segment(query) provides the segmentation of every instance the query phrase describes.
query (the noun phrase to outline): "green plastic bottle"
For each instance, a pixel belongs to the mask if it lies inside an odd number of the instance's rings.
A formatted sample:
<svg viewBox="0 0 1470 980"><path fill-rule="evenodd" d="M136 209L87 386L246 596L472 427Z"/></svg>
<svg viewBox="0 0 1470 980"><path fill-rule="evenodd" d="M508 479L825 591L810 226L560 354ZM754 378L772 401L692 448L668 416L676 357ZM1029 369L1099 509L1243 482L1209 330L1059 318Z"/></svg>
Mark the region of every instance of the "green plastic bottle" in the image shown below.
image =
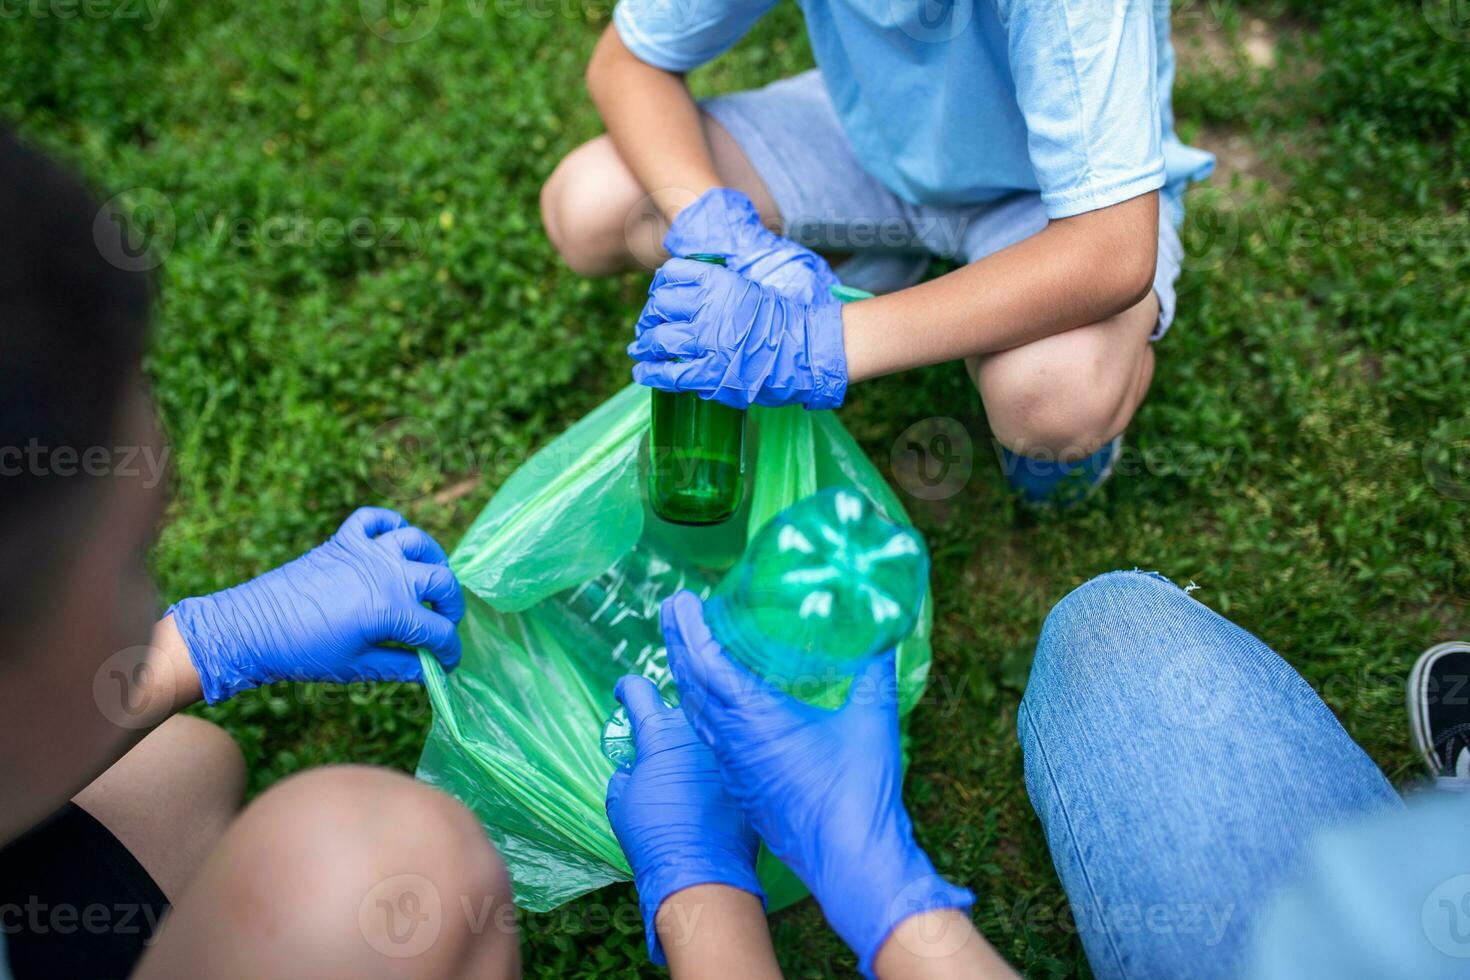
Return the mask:
<svg viewBox="0 0 1470 980"><path fill-rule="evenodd" d="M851 677L865 668L871 659L893 648L914 629L927 587L930 555L918 530L886 520L867 497L847 489L829 489L805 498L778 514L754 538L741 561L725 576L705 605L705 617L717 641L746 667L806 701L828 705L844 698Z"/></svg>
<svg viewBox="0 0 1470 980"><path fill-rule="evenodd" d="M746 412L688 393L676 393L654 389L652 395L649 490L653 512L666 521L688 525L708 525L727 521L741 504L744 480ZM727 263L723 255L700 253L686 257L723 266Z"/></svg>
<svg viewBox="0 0 1470 980"><path fill-rule="evenodd" d="M928 582L929 555L922 537L913 527L888 522L865 496L850 490L830 489L807 497L778 514L756 535L740 562L726 574L704 606L706 620L716 638L732 657L800 699L825 707L837 707L845 697L853 676L909 635L918 620ZM605 724L600 742L603 754L618 766L631 767L636 755L626 711L619 706ZM677 704L677 690L669 686L663 692L667 704Z"/></svg>

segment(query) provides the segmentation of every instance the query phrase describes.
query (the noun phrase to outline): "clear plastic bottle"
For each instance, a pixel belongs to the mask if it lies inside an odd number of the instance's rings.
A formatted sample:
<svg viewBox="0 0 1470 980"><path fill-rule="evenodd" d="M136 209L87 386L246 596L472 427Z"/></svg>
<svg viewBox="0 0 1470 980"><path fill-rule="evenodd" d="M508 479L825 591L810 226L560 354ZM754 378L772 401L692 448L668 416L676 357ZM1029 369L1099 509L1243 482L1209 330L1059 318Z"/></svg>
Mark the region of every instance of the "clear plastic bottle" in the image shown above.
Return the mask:
<svg viewBox="0 0 1470 980"><path fill-rule="evenodd" d="M829 489L805 498L778 514L753 539L740 562L725 576L705 605L706 622L723 647L746 667L805 700L826 704L845 695L849 680L873 658L896 646L915 627L927 586L930 559L923 538L913 527L889 522L864 495L847 489Z"/></svg>

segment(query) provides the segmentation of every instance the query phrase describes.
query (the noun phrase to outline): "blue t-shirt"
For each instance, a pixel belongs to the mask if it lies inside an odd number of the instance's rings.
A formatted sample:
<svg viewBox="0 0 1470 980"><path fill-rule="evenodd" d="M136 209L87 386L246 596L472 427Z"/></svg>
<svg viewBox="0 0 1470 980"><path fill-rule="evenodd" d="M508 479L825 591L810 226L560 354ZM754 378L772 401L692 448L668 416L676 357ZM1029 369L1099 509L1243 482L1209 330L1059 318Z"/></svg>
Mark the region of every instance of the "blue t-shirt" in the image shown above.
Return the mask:
<svg viewBox="0 0 1470 980"><path fill-rule="evenodd" d="M1407 809L1396 809L1323 834L1312 844L1309 866L1302 879L1276 894L1259 924L1255 952L1245 976L1258 980L1329 977L1335 980L1448 980L1470 976L1470 833L1470 790L1450 793L1424 793L1410 799Z"/></svg>
<svg viewBox="0 0 1470 980"><path fill-rule="evenodd" d="M1049 218L1059 218L1102 208L1162 187L1179 194L1187 181L1209 175L1214 157L1180 143L1174 134L1170 97L1175 63L1169 39L1170 0L801 0L815 57L849 142L862 165L898 196L913 203L947 206L978 204L1018 191L1039 191ZM618 0L613 19L622 41L641 60L668 71L690 71L729 49L777 0Z"/></svg>

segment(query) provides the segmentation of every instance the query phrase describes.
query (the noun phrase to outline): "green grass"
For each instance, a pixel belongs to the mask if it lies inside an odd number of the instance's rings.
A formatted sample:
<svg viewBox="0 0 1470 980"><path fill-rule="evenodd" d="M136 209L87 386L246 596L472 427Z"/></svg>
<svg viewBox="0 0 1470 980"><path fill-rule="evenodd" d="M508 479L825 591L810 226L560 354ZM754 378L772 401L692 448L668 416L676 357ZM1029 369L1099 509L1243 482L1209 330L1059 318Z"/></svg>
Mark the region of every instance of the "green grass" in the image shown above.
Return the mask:
<svg viewBox="0 0 1470 980"><path fill-rule="evenodd" d="M1155 386L1128 437L1151 463L1078 511L1038 521L1006 499L976 395L957 365L912 372L855 389L841 417L886 472L891 443L910 423L935 414L960 419L975 439L976 473L953 499L909 502L936 555L935 702L916 713L908 800L938 866L981 896L975 919L1006 956L1036 976L1086 970L1023 785L1013 723L1039 625L1052 602L1096 572L1141 564L1200 587L1194 595L1264 637L1317 686L1351 732L1398 783L1416 776L1401 708L1401 683L1414 654L1433 641L1470 634L1470 546L1466 337L1470 335L1470 125L1470 45L1438 33L1418 9L1378 0L1296 1L1252 9L1291 25L1274 71L1238 64L1181 73L1176 100L1183 134L1238 132L1260 159L1255 174L1193 193L1177 323L1160 352ZM172 208L172 238L149 369L176 456L175 497L153 561L166 598L217 588L286 560L320 539L357 503L388 503L450 543L522 458L627 381L623 344L647 279L581 281L558 263L538 226L537 190L560 156L600 128L580 83L581 71L609 4L444 2L437 28L416 43L389 43L368 29L352 0L279 5L209 2L166 5L157 21L21 16L0 31L0 113L112 192L149 187ZM272 688L207 711L243 743L255 791L304 767L346 760L412 768L429 718L420 690ZM648 971L626 886L523 923L528 973L556 977ZM760 84L811 63L796 9L785 5L731 54L694 78L702 92ZM773 919L777 950L790 977L850 970L853 963L808 902ZM430 432L435 465L409 467L394 489L382 481L392 435ZM1183 13L1238 31L1245 17L1233 4L1187 4ZM260 232L271 217L309 232L275 245ZM329 221L354 222L368 244L334 241ZM457 500L433 495L477 477Z"/></svg>

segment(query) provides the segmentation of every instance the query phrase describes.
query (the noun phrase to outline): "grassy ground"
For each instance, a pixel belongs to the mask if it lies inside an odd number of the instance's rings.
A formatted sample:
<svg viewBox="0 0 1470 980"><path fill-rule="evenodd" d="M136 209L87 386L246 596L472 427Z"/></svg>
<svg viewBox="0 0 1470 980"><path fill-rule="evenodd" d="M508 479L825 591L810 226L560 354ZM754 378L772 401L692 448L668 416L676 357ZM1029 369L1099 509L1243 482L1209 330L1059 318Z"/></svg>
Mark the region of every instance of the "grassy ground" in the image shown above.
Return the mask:
<svg viewBox="0 0 1470 980"><path fill-rule="evenodd" d="M1192 195L1177 323L1160 351L1154 388L1130 433L1135 471L1086 508L1044 521L1025 517L1005 498L976 396L956 365L905 374L855 389L841 416L887 473L890 446L909 424L932 415L957 418L973 437L976 470L960 494L938 503L906 498L936 552L936 701L916 715L909 801L939 867L981 895L976 921L1008 957L1038 976L1086 970L1022 783L1013 722L1039 625L1052 602L1093 573L1146 565L1199 586L1195 596L1263 636L1306 675L1395 782L1415 777L1401 706L1401 681L1413 656L1431 641L1470 634L1470 466L1466 466L1470 256L1470 32L1440 0L1405 7L1382 0L1298 1L1242 11L1233 3L1185 0L1176 17L1182 66L1176 100L1182 134L1221 151L1229 172ZM389 503L451 543L522 457L626 382L622 345L647 279L582 282L557 263L538 226L536 192L559 156L599 129L580 84L581 67L611 9L608 0L432 0L435 28L417 41L364 14L379 2L15 5L0 36L0 113L131 204L151 204L164 249L162 309L149 366L175 450L176 495L153 561L167 598L226 585L296 555L359 503ZM412 767L428 721L422 692L397 687L332 694L278 686L208 711L245 745L255 791L302 767L347 760ZM596 902L629 903L632 890L619 887L555 915L524 918L528 972L555 977L648 970L636 931L608 926ZM810 64L797 10L787 4L695 83L705 93L764 82ZM773 920L781 962L792 977L850 970L852 963L809 902ZM433 465L407 465L392 455L404 417L430 442Z"/></svg>

